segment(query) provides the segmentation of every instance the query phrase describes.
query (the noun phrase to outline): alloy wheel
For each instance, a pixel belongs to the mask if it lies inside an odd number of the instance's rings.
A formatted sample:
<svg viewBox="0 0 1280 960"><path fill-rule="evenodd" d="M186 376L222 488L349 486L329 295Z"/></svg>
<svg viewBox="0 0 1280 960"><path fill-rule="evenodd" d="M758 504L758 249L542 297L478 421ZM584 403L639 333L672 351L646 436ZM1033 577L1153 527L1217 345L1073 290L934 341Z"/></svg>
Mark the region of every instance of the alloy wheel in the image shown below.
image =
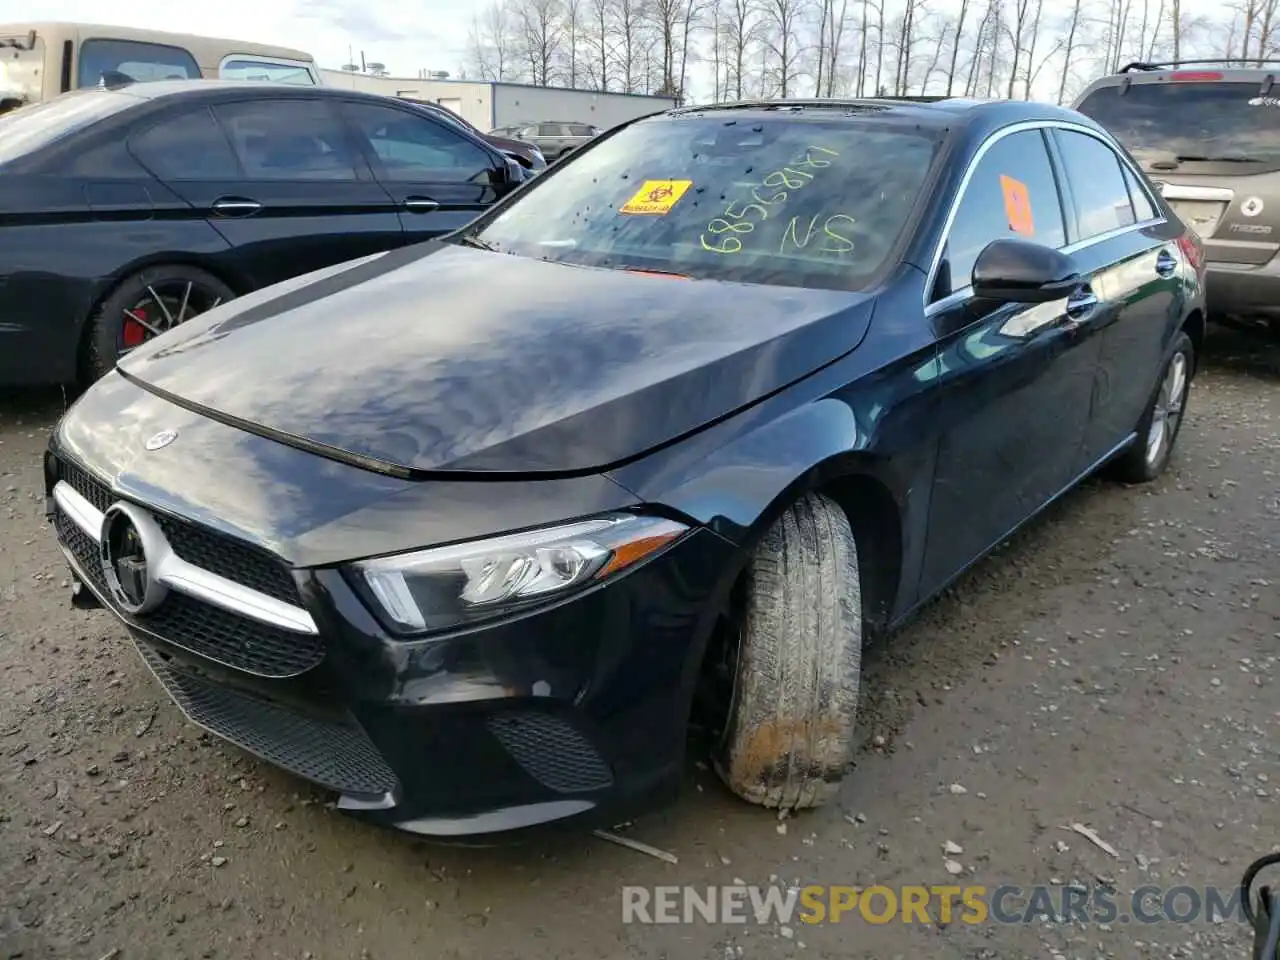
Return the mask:
<svg viewBox="0 0 1280 960"><path fill-rule="evenodd" d="M130 308L124 308L117 353L122 356L151 339L220 304L223 298L219 293L198 281L173 279L147 286L145 294Z"/></svg>
<svg viewBox="0 0 1280 960"><path fill-rule="evenodd" d="M1184 406L1188 384L1186 353L1179 352L1171 360L1158 392L1146 441L1146 460L1149 465L1157 464L1175 437Z"/></svg>

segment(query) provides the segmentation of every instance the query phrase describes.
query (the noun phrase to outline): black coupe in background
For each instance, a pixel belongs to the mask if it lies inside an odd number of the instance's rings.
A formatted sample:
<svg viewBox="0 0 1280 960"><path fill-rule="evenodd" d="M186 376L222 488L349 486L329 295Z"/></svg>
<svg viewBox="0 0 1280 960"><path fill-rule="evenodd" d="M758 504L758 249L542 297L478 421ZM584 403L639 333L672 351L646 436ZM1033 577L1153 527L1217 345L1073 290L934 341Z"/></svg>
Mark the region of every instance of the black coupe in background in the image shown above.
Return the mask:
<svg viewBox="0 0 1280 960"><path fill-rule="evenodd" d="M154 675L197 724L339 794L341 810L428 835L488 834L576 816L619 822L678 786L693 704L713 730L716 769L739 796L775 808L813 807L834 795L852 754L864 637L893 627L1056 497L1103 465L1131 483L1156 478L1170 461L1205 330L1201 247L1108 133L1075 112L1032 103L822 101L688 108L637 121L606 134L451 237L360 261L223 305L140 348L86 392L58 425L45 461L48 509L84 605L103 604L124 623Z"/></svg>
<svg viewBox="0 0 1280 960"><path fill-rule="evenodd" d="M335 264L442 235L461 227L526 178L520 167L481 137L403 101L341 90L265 83L196 80L155 82L121 88L76 91L0 118L0 385L94 380L145 340L237 295Z"/></svg>

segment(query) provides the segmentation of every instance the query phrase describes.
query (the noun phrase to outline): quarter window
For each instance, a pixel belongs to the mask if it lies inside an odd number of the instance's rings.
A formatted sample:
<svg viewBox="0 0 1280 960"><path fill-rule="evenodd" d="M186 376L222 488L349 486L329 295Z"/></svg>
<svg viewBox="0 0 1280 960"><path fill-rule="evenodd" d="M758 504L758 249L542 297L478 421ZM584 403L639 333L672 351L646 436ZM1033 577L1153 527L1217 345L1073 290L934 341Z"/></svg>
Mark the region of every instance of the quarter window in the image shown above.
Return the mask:
<svg viewBox="0 0 1280 960"><path fill-rule="evenodd" d="M468 139L456 129L423 117L395 109L360 103L347 103L344 108L348 116L368 142L372 151L379 158L388 178L393 180L463 182L487 179L494 162L488 153Z"/></svg>
<svg viewBox="0 0 1280 960"><path fill-rule="evenodd" d="M312 100L290 99L232 103L215 106L214 112L226 130L248 178L260 180L312 180L349 181L357 179L348 138L338 119L325 103Z"/></svg>
<svg viewBox="0 0 1280 960"><path fill-rule="evenodd" d="M78 87L87 87L133 82L199 78L202 74L192 55L183 48L147 42L104 39L89 39L81 44L79 54Z"/></svg>
<svg viewBox="0 0 1280 960"><path fill-rule="evenodd" d="M1067 180L1071 186L1079 232L1078 241L1085 241L1112 230L1131 225L1135 222L1135 213L1118 157L1112 149L1097 138L1085 134L1060 130L1056 134Z"/></svg>
<svg viewBox="0 0 1280 960"><path fill-rule="evenodd" d="M965 190L949 233L935 288L936 297L942 297L970 285L974 263L982 250L995 239L1021 238L1055 248L1063 246L1066 241L1062 209L1053 172L1041 130L1027 130L1005 136L994 143L979 161Z"/></svg>
<svg viewBox="0 0 1280 960"><path fill-rule="evenodd" d="M232 180L240 178L235 156L223 132L208 109L203 108L161 123L131 139L130 147L135 156L159 178L167 181L190 180Z"/></svg>
<svg viewBox="0 0 1280 960"><path fill-rule="evenodd" d="M1140 222L1157 219L1159 215L1148 194L1135 175L1128 167L1122 165L1122 169L1134 207L1136 219Z"/></svg>

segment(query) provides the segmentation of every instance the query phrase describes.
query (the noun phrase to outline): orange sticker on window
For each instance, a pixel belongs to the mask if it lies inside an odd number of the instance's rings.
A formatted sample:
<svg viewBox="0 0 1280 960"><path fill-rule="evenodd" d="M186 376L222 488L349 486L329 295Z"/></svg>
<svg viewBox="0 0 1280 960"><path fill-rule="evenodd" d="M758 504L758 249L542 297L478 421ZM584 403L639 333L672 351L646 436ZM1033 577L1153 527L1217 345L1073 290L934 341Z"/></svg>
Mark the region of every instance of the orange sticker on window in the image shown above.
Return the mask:
<svg viewBox="0 0 1280 960"><path fill-rule="evenodd" d="M666 215L692 184L693 180L647 180L641 187L620 209L623 214L644 215Z"/></svg>
<svg viewBox="0 0 1280 960"><path fill-rule="evenodd" d="M1027 187L1025 183L1005 175L1001 175L1000 180L1005 209L1010 229L1017 233L1032 237L1035 232L1034 221Z"/></svg>

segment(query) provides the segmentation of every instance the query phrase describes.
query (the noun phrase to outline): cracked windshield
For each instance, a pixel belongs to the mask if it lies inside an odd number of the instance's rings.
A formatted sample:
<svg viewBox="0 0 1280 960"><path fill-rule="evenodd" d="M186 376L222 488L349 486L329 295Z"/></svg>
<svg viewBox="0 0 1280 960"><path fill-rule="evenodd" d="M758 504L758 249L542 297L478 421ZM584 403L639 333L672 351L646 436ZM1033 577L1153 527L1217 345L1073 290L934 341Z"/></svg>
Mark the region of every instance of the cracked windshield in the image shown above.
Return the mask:
<svg viewBox="0 0 1280 960"><path fill-rule="evenodd" d="M648 269L760 283L851 287L871 277L884 264L918 198L937 148L936 136L864 122L825 122L805 117L744 121L696 115L688 118L645 120L615 134L536 188L476 235L499 251L592 266Z"/></svg>

